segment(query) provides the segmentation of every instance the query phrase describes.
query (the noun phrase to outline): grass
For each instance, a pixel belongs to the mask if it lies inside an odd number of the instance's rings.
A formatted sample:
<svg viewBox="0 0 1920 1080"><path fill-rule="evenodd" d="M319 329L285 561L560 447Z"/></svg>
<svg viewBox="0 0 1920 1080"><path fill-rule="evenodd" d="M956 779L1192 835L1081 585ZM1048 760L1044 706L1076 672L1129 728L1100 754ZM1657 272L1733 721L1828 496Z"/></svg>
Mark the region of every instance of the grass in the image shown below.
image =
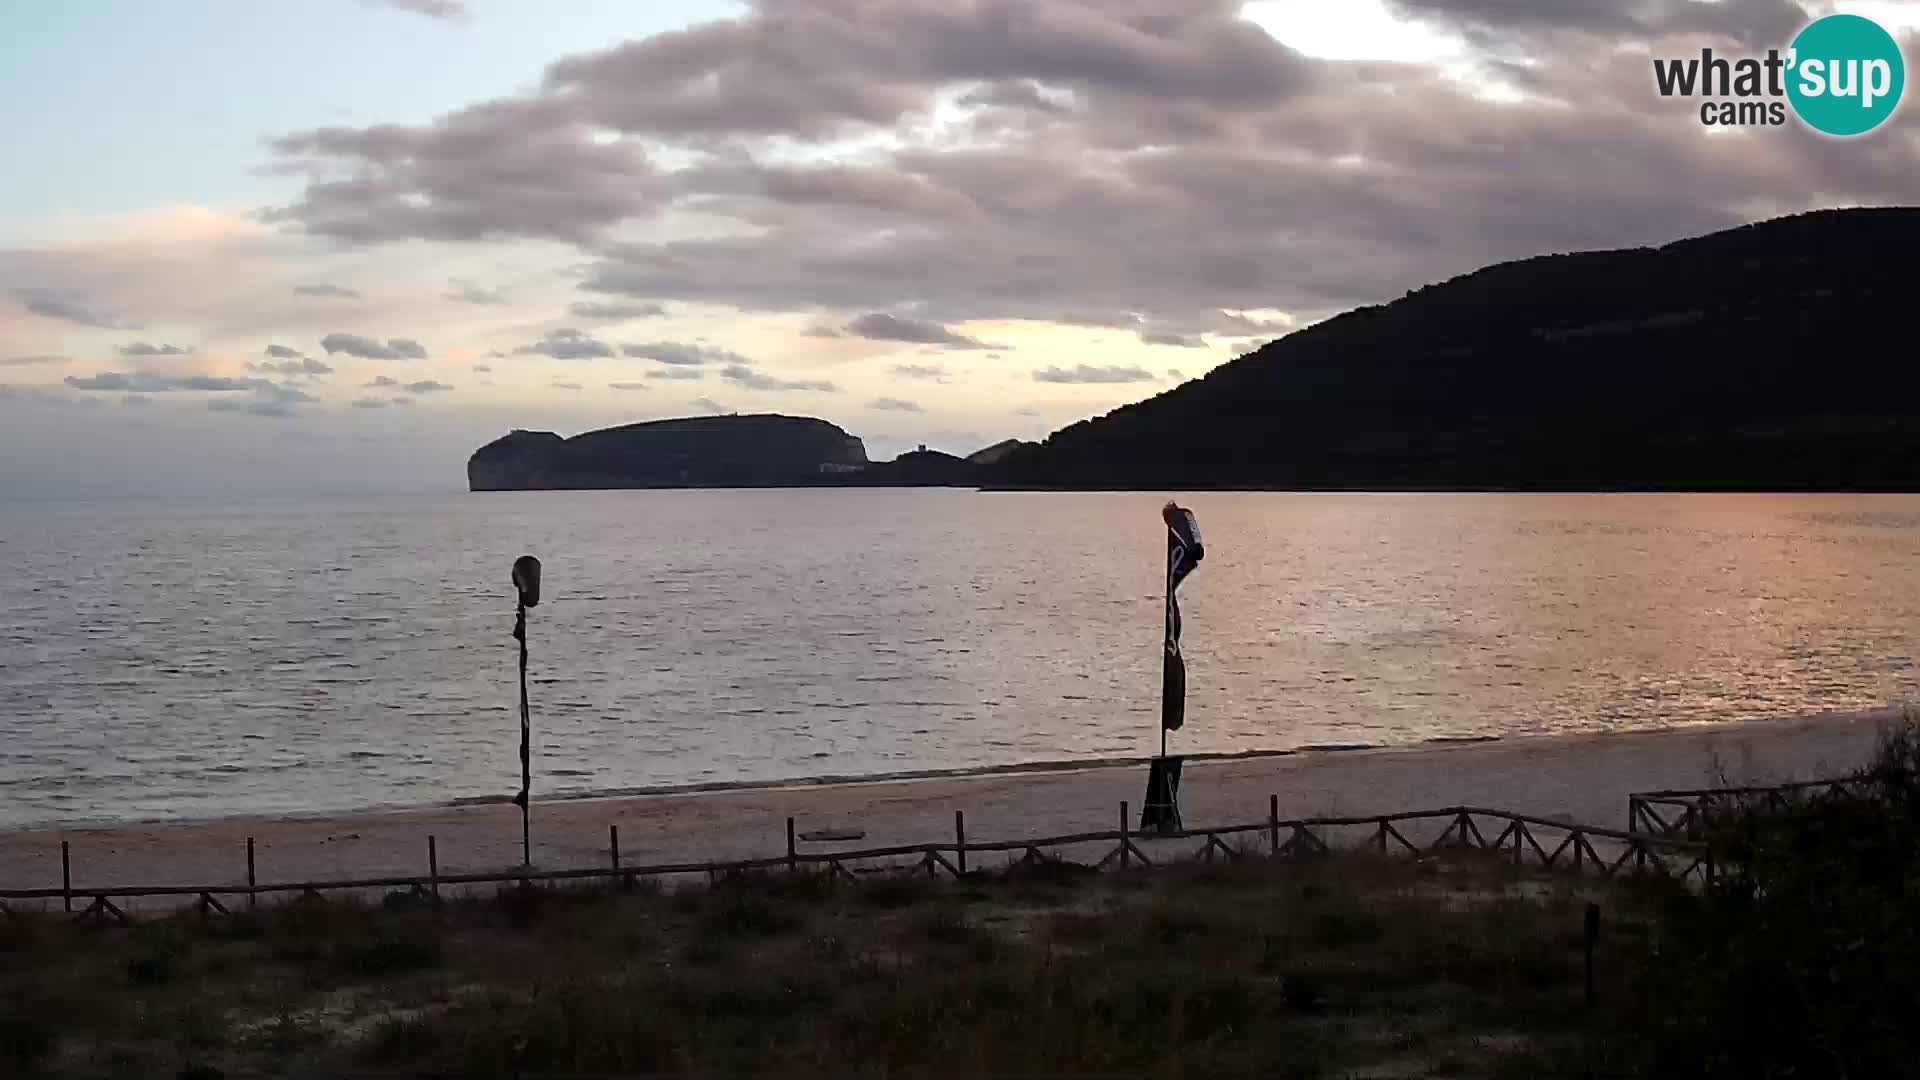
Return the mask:
<svg viewBox="0 0 1920 1080"><path fill-rule="evenodd" d="M1580 924L1593 883L1543 877L1488 858L1459 855L1418 860L1342 855L1306 862L1199 863L1108 875L1047 861L946 882L914 871L837 883L821 875L732 877L681 890L508 890L431 909L409 903L364 905L308 899L277 909L210 920L187 914L121 929L77 928L51 916L0 920L0 1062L41 1075L176 1075L189 1067L238 1073L347 1071L507 1076L524 1073L811 1074L1096 1073L1329 1077L1372 1075L1572 1075L1608 1055L1645 939L1614 933L1602 975L1604 1009L1582 1007ZM1646 923L1671 900L1628 886L1605 892L1612 926Z"/></svg>

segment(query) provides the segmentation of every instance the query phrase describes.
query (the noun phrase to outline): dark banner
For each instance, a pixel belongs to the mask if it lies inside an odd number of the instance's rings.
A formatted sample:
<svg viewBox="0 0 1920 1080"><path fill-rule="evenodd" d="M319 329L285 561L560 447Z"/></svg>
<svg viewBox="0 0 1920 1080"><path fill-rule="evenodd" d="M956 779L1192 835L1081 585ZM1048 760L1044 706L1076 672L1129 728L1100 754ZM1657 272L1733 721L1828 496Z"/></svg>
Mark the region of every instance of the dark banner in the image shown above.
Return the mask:
<svg viewBox="0 0 1920 1080"><path fill-rule="evenodd" d="M1170 502L1162 509L1168 533L1165 648L1162 725L1165 730L1178 730L1183 726L1186 673L1180 646L1181 634L1181 618L1177 597L1178 586L1203 558L1204 550L1195 518L1191 511Z"/></svg>

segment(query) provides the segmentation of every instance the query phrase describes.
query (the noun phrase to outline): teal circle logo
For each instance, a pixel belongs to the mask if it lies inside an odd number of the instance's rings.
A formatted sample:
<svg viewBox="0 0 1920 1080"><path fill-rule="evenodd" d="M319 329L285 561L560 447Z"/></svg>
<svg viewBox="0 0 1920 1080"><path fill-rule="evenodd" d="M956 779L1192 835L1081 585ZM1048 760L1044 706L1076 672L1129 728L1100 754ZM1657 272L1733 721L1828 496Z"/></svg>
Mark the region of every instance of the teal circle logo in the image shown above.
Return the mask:
<svg viewBox="0 0 1920 1080"><path fill-rule="evenodd" d="M1810 126L1825 134L1844 137L1866 133L1883 123L1899 104L1904 88L1904 57L1895 39L1877 23L1858 15L1834 14L1816 20L1803 29L1791 44L1788 96L1797 114Z"/></svg>

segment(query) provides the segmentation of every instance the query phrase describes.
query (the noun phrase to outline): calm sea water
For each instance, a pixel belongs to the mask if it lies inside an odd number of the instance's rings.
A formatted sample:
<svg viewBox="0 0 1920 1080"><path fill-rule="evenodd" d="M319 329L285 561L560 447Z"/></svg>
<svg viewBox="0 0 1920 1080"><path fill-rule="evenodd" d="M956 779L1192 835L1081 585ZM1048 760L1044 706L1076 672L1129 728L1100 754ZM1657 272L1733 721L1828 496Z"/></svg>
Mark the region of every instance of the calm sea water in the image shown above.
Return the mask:
<svg viewBox="0 0 1920 1080"><path fill-rule="evenodd" d="M84 504L0 507L0 825L328 810L510 794L518 786L511 560L532 551L546 562L546 598L531 620L537 794L1145 754L1155 748L1163 543L1158 496L854 490L518 494L184 505ZM1211 751L1647 727L1874 705L1920 697L1920 498L1892 497L1309 495L1201 494L1191 495L1209 550L1183 589L1191 706L1176 749Z"/></svg>

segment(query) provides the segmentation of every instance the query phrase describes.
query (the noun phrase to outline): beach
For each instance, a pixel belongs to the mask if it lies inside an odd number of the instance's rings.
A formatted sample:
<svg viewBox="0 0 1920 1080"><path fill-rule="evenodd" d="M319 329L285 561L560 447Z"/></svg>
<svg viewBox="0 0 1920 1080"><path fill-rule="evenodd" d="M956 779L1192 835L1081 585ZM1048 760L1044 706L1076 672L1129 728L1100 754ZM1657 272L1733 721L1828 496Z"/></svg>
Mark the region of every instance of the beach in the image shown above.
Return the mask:
<svg viewBox="0 0 1920 1080"><path fill-rule="evenodd" d="M1188 827L1263 822L1272 795L1283 818L1393 812L1468 804L1623 828L1629 792L1816 778L1847 772L1867 760L1883 727L1901 717L1898 708L1630 733L1542 737L1399 748L1328 750L1188 762L1181 801ZM1139 764L1078 769L537 801L532 816L534 865L543 870L606 865L610 826L618 826L624 865L774 856L785 852L785 819L793 816L800 832L858 830L860 841L802 842L801 850L930 842L952 838L955 811L965 812L970 842L1005 840L1115 828L1122 800L1137 814L1147 770ZM434 836L441 874L495 871L520 863L520 817L510 803L488 803L337 815L136 824L0 834L0 889L59 887L61 841L70 843L75 890L141 885L233 885L246 881L246 840L254 837L260 883L426 874L428 836Z"/></svg>

